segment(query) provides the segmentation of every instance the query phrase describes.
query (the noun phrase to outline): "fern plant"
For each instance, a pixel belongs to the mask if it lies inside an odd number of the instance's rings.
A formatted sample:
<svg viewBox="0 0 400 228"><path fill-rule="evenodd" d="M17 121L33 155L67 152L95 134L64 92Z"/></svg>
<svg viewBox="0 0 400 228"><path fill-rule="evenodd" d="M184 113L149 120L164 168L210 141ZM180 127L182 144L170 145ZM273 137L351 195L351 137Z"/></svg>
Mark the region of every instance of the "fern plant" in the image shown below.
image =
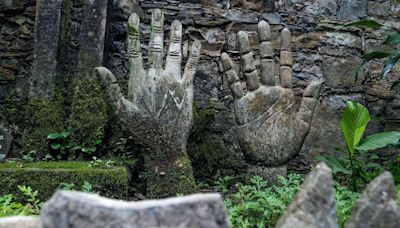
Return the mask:
<svg viewBox="0 0 400 228"><path fill-rule="evenodd" d="M224 202L228 209L229 217L233 227L274 227L280 216L285 212L286 208L294 198L303 179L299 174L289 174L287 178L279 177L279 185L272 187L268 187L267 182L259 176L252 177L249 184L237 184L238 191L231 195L225 197Z"/></svg>

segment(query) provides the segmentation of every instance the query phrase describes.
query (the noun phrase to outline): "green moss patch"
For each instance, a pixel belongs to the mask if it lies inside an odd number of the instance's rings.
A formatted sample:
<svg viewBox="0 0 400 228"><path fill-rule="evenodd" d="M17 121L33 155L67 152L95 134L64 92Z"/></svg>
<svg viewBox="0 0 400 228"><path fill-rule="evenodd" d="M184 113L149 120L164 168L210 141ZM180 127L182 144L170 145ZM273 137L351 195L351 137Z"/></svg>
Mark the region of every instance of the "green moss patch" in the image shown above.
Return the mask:
<svg viewBox="0 0 400 228"><path fill-rule="evenodd" d="M25 112L26 122L25 127L22 138L23 149L25 152L36 151L36 156L39 158L43 158L48 152L49 147L48 145L47 136L49 133L62 131L64 127L64 119L65 113L63 108L63 104L57 96L55 99L31 99L28 104Z"/></svg>
<svg viewBox="0 0 400 228"><path fill-rule="evenodd" d="M17 185L23 185L30 186L35 190L39 190L39 198L42 200L48 200L59 187L61 183L70 183L81 187L85 180L93 186L93 190L99 192L102 196L120 199L127 199L128 195L128 173L125 167L99 168L90 168L88 162L36 162L34 163L4 163L0 164L0 195L11 194L19 195Z"/></svg>
<svg viewBox="0 0 400 228"><path fill-rule="evenodd" d="M73 96L71 108L71 115L69 116L68 125L73 131L72 139L75 144L86 147L92 146L98 139L103 140L105 133L105 129L108 119L107 96L95 76L91 75L83 80L77 80L76 85L75 92Z"/></svg>

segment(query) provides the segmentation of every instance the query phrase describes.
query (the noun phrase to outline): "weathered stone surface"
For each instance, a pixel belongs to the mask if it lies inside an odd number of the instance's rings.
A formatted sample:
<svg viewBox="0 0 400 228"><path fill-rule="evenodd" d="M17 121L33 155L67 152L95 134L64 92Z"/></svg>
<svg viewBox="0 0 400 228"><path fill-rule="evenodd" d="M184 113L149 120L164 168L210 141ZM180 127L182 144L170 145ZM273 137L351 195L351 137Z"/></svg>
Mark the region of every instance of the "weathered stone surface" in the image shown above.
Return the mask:
<svg viewBox="0 0 400 228"><path fill-rule="evenodd" d="M305 91L313 91L304 93L302 102L299 109L294 108L295 99L291 85L292 72L291 63L290 42L290 32L286 29L282 29L282 49L285 54L281 54L281 58L288 58L280 62L288 65L281 67L281 80L275 84L280 84L284 87L279 86L254 83L256 81L254 76L250 77L246 72L255 69L253 56L249 49L249 40L245 32L239 32L238 34L242 65L241 69L246 76L246 82L248 91L245 95L237 86L239 79L233 71L234 67L232 60L225 52L222 56L222 60L227 77L229 72L233 75L228 77L233 79L228 79L233 94L236 99L234 104L236 120L239 127L238 137L241 147L248 162L269 167L274 167L284 165L294 156L299 152L303 141L308 133L310 124L319 93L320 82L312 82ZM265 22L260 22L259 29L259 33L264 33Z"/></svg>
<svg viewBox="0 0 400 228"><path fill-rule="evenodd" d="M34 54L35 58L32 69L31 85L30 96L37 98L48 98L52 97L56 84L58 72L58 60L59 40L61 36L61 22L62 0L41 0L37 2L35 26L35 41L34 46L35 50Z"/></svg>
<svg viewBox="0 0 400 228"><path fill-rule="evenodd" d="M200 194L156 201L125 202L112 200L84 193L75 192L57 191L50 200L45 203L41 213L41 217L44 228L74 228L83 227L87 228L96 227L164 227L197 227L218 228L229 227L229 224L226 211L220 195L216 194Z"/></svg>
<svg viewBox="0 0 400 228"><path fill-rule="evenodd" d="M279 220L275 227L280 228L290 228L294 227L301 228L319 227L330 228L334 228L338 227L335 203L335 194L333 188L333 179L331 171L324 163L319 163L310 174L308 174L301 188L294 201L289 206L286 212Z"/></svg>
<svg viewBox="0 0 400 228"><path fill-rule="evenodd" d="M341 1L340 9L338 13L338 18L344 20L356 20L367 16L367 1L365 0L345 0Z"/></svg>
<svg viewBox="0 0 400 228"><path fill-rule="evenodd" d="M80 49L79 56L79 67L85 69L91 69L94 67L102 65L104 56L104 48L106 36L106 28L107 10L108 0L101 0L95 1L89 0L85 0L82 15L83 15L83 19L81 23L79 45Z"/></svg>
<svg viewBox="0 0 400 228"><path fill-rule="evenodd" d="M388 172L385 172L369 183L357 204L353 209L353 212L346 226L349 228L365 228L380 227L391 228L400 227L400 209L397 204L396 199L396 189L392 175Z"/></svg>
<svg viewBox="0 0 400 228"><path fill-rule="evenodd" d="M129 72L128 95L126 99L123 95L114 75L106 68L95 68L108 92L116 113L132 134L136 136L139 142L145 146L147 159L146 164L148 174L147 183L147 196L152 197L162 197L174 195L178 192L190 192L194 184L194 178L186 151L186 147L192 122L193 92L193 81L200 55L201 44L198 40L193 43L185 69L182 74L182 39L183 31L181 22L176 20L171 24L170 41L165 67L163 63L164 28L164 14L158 9L154 9L152 16L152 22L149 46L148 70L145 71L141 52L139 18L137 14L132 14L128 22L128 40Z"/></svg>
<svg viewBox="0 0 400 228"><path fill-rule="evenodd" d="M368 11L368 15L373 16L377 16L386 17L390 14L391 4L392 6L392 1L385 1L381 2L375 1L368 1L367 3Z"/></svg>
<svg viewBox="0 0 400 228"><path fill-rule="evenodd" d="M356 59L340 58L332 57L324 59L322 66L323 73L325 77L326 82L326 86L333 88L354 87L356 84L355 77L353 76L355 67L361 62Z"/></svg>
<svg viewBox="0 0 400 228"><path fill-rule="evenodd" d="M15 217L11 217L3 218L0 219L0 228L42 228L42 224L40 218L38 217L17 216L16 216Z"/></svg>
<svg viewBox="0 0 400 228"><path fill-rule="evenodd" d="M247 172L249 176L259 176L263 178L265 180L267 180L269 185L275 185L279 183L278 180L278 176L281 176L286 177L287 175L287 166L285 165L277 167L269 167L253 165L248 165Z"/></svg>

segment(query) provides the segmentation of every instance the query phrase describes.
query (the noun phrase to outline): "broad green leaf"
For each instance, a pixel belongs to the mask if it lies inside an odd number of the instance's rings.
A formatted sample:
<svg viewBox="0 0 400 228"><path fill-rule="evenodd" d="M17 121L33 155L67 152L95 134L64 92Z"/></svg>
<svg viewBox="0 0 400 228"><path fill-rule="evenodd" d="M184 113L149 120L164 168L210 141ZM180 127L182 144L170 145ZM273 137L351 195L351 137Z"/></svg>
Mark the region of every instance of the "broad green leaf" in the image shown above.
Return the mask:
<svg viewBox="0 0 400 228"><path fill-rule="evenodd" d="M323 156L317 156L316 158L321 161L325 162L332 170L332 171L334 174L339 173L350 174L352 173L351 170L346 168L345 160L344 162L343 160L338 158Z"/></svg>
<svg viewBox="0 0 400 228"><path fill-rule="evenodd" d="M350 157L354 155L355 149L358 146L365 129L370 119L369 113L367 109L362 105L353 101L348 101L340 122L340 127L350 153Z"/></svg>
<svg viewBox="0 0 400 228"><path fill-rule="evenodd" d="M399 50L393 50L391 51L378 51L370 52L363 56L363 59L364 63L369 61L373 59L378 59L390 57L398 54L399 52Z"/></svg>
<svg viewBox="0 0 400 228"><path fill-rule="evenodd" d="M60 134L58 133L50 133L49 135L48 133L47 139L56 139L60 138Z"/></svg>
<svg viewBox="0 0 400 228"><path fill-rule="evenodd" d="M343 26L348 27L355 27L368 28L377 29L383 26L382 24L376 21L369 19L365 19L361 20L349 23Z"/></svg>
<svg viewBox="0 0 400 228"><path fill-rule="evenodd" d="M67 136L70 136L71 132L66 131L61 133L61 137L65 139L69 137Z"/></svg>
<svg viewBox="0 0 400 228"><path fill-rule="evenodd" d="M387 39L382 43L384 44L395 45L400 43L400 34L396 33L397 34L392 34L387 37Z"/></svg>
<svg viewBox="0 0 400 228"><path fill-rule="evenodd" d="M400 58L400 53L397 54L397 55L392 58L386 60L383 65L382 69L381 78L385 77L394 67L396 65Z"/></svg>
<svg viewBox="0 0 400 228"><path fill-rule="evenodd" d="M373 150L386 147L387 146L393 144L398 143L400 139L400 132L393 131L391 132L384 132L371 135L365 138L356 149L359 150L366 151Z"/></svg>
<svg viewBox="0 0 400 228"><path fill-rule="evenodd" d="M61 145L60 143L54 142L50 144L50 147L55 150L60 149Z"/></svg>
<svg viewBox="0 0 400 228"><path fill-rule="evenodd" d="M88 148L84 148L80 149L82 150L82 152L89 154L93 153L98 149L95 147L86 147Z"/></svg>

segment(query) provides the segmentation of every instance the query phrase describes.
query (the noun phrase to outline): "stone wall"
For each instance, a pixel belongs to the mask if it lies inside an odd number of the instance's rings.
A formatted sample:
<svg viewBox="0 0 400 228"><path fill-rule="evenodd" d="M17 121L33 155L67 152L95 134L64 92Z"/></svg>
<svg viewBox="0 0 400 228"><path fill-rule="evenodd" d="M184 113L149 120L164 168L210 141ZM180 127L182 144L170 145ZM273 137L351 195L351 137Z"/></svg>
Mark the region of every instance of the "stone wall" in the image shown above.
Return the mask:
<svg viewBox="0 0 400 228"><path fill-rule="evenodd" d="M237 61L239 57L236 36L237 31L244 30L249 34L254 52L258 52L258 39L256 31L258 21L264 19L271 24L273 43L275 55L279 56L280 37L279 33L282 28L287 27L292 31L294 56L295 60L294 71L295 93L300 95L309 81L322 78L325 80L310 132L299 154L291 163L291 169L304 170L315 160L315 154L332 152L334 146L342 146L343 142L338 126L338 121L346 100L353 99L366 104L374 115L392 121L384 123L376 121L368 127L370 132L393 128L393 122L399 122L400 117L399 74L391 74L383 80L378 80L380 65L376 62L365 67L359 81L355 83L353 73L357 64L361 63L361 56L367 51L376 50L387 35L400 28L395 18L400 16L400 6L393 0L384 1L348 0L315 0L311 1L297 0L276 1L272 0L203 0L199 1L187 0L167 0L163 1L143 0L109 0L106 44L104 65L114 72L121 82L126 82L127 76L126 35L125 29L128 16L133 12L139 13L142 21L142 50L146 62L149 34L151 9L160 8L164 11L166 20L165 33L166 43L168 42L170 23L175 19L181 20L185 30L183 50L186 58L188 48L194 40L201 40L203 47L202 55L198 72L195 78L195 102L200 111L212 106L212 118L206 124L203 134L203 139L212 139L226 153L216 152L230 158L223 165L231 169L241 166L242 154L236 138L236 123L232 107L233 99L222 72L220 57L221 51L228 52ZM0 103L4 103L7 97L26 98L26 87L30 65L32 61L33 29L35 9L35 1L6 0L0 3L0 20L2 24L0 38ZM395 29L385 27L377 31L367 31L351 28L342 28L345 22L370 16ZM198 142L192 142L188 151L213 153L214 143L205 142L210 148L199 147ZM79 12L71 12L71 40L77 35L73 25L80 22L74 20L74 14ZM217 173L221 164L211 162L210 173Z"/></svg>
<svg viewBox="0 0 400 228"><path fill-rule="evenodd" d="M394 29L384 28L374 31L342 27L347 22L367 17L371 17L387 25L400 29L399 25L394 22L400 13L400 6L392 1L375 1L317 0L313 1L293 0L284 1L226 0L178 1L172 0L160 1L139 0L135 1L113 0L111 8L111 19L109 25L109 31L106 64L122 80L126 80L127 70L125 39L125 22L130 12L137 12L142 18L142 51L146 56L149 37L150 10L154 8L162 8L166 15L165 38L169 33L169 24L176 19L181 20L185 29L184 45L189 45L193 39L202 41L203 51L198 72L195 78L195 106L203 110L211 104L214 108L214 116L205 133L213 137L217 136L223 139L225 149L229 151L229 156L242 158L241 151L236 138L236 124L233 112L233 99L222 72L220 57L222 51L228 52L238 60L236 33L241 30L247 31L250 36L254 52L258 53L258 38L256 32L258 20L267 20L271 26L274 48L280 47L279 31L286 26L292 31L295 58L294 73L295 92L299 95L310 81L322 78L325 80L310 132L299 154L291 163L291 169L304 170L314 161L317 154L333 152L335 146L344 146L338 126L340 115L347 100L354 99L367 105L373 115L396 122L400 121L399 86L394 83L399 80L399 75L392 74L383 80L378 80L380 65L375 63L367 65L361 75L361 79L355 84L354 72L357 65L362 62L361 57L365 52L378 49L381 43ZM381 131L394 125L376 121L368 127L370 132ZM275 55L279 57L279 50L275 50ZM200 151L192 148L196 153Z"/></svg>

